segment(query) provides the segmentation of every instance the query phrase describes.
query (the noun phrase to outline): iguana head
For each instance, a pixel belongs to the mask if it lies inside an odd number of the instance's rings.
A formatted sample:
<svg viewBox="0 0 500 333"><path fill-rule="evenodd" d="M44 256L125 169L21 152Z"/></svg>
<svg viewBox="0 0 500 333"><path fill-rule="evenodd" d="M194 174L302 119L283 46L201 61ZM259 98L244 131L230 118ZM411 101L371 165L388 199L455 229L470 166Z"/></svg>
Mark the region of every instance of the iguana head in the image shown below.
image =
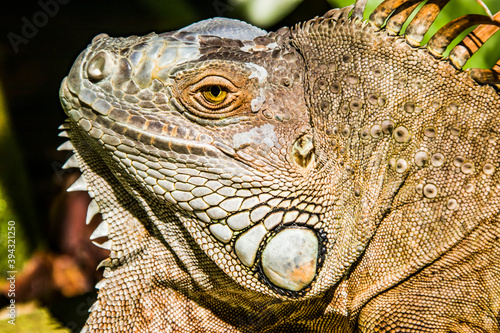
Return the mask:
<svg viewBox="0 0 500 333"><path fill-rule="evenodd" d="M319 270L328 241L321 222L326 208L322 203L327 192L318 188L326 177L315 151L311 125L304 95L304 60L290 42L290 30L286 28L274 33L268 33L240 21L225 19L213 19L194 24L176 32L142 37L114 38L100 34L79 57L61 88L61 99L75 129L120 182L124 189L144 198L154 196L160 205L152 208L153 213L157 210L170 210L190 233L192 238L223 271L244 286L260 291L292 295L309 288Z"/></svg>

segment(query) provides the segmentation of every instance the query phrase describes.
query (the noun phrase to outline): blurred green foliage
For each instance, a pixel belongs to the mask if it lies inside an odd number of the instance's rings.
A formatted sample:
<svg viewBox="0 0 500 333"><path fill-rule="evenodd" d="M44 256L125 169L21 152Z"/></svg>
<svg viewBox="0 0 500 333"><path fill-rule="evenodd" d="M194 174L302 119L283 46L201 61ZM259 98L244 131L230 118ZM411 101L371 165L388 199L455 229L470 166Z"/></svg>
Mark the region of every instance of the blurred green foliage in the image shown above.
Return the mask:
<svg viewBox="0 0 500 333"><path fill-rule="evenodd" d="M10 324L6 319L0 321L0 332L7 333L70 333L69 329L61 327L61 324L52 318L49 313L45 308L37 308L31 304L21 306L21 312L18 308L18 313L15 320L15 325ZM19 305L15 306L19 308Z"/></svg>
<svg viewBox="0 0 500 333"><path fill-rule="evenodd" d="M1 272L0 281L6 278L7 271L20 271L23 265L27 260L32 249L26 235L27 230L24 228L25 224L20 224L20 216L29 216L29 214L19 214L19 208L12 204L14 200L19 199L26 189L19 186L25 179L25 174L22 169L22 164L19 157L19 150L12 133L3 93L2 87L0 84L0 248L2 252L0 267ZM13 254L15 263L13 267L9 267L9 263L7 260L9 254ZM9 233L9 221L14 221L14 231ZM30 200L26 199L24 202L28 209ZM11 245L9 253L7 245ZM18 200L20 204L23 200Z"/></svg>

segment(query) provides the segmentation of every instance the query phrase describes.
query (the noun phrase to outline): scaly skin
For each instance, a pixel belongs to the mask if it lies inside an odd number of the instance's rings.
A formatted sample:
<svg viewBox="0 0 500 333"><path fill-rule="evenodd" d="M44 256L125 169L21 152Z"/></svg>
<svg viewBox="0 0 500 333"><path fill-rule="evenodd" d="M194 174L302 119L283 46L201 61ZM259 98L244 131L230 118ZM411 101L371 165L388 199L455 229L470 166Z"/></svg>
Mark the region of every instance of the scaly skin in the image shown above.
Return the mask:
<svg viewBox="0 0 500 333"><path fill-rule="evenodd" d="M76 152L65 167L79 166L84 176L68 190L87 190L93 199L88 218L100 211L103 221L91 238L108 237L103 247L110 249L110 259L103 262L105 279L98 284L99 298L92 308L85 329L97 332L403 332L499 332L500 261L498 117L500 98L493 86L477 84L467 73L454 68L447 59L438 60L425 49L412 48L402 37L394 37L348 15L352 7L329 11L324 17L269 33L234 20L205 21L172 33L124 38L97 37L76 61L61 88L61 101L69 118L64 127L71 141L61 147Z"/></svg>

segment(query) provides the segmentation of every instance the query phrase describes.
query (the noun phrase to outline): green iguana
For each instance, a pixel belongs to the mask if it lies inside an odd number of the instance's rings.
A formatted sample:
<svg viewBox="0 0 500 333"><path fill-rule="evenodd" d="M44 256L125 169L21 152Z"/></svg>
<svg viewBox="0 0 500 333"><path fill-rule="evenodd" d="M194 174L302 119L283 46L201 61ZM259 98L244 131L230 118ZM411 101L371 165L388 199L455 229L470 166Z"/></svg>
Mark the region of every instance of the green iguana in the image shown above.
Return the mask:
<svg viewBox="0 0 500 333"><path fill-rule="evenodd" d="M83 331L96 332L500 332L500 116L500 96L497 90L499 68L460 70L467 60L500 25L488 16L470 15L454 20L437 32L425 47L418 46L431 23L448 0L428 0L401 36L398 32L421 0L386 0L363 22L364 0L349 7L328 11L324 16L270 33L240 21L222 18L201 21L174 32L120 38L98 35L76 60L59 93L68 121L60 127L69 138L59 149L75 151L64 168L79 167L83 175L68 191L86 190L93 199L89 207L87 221L99 212L104 220L90 237L111 253L103 263L104 279L96 286L100 291ZM457 35L472 25L480 25L444 58L440 55Z"/></svg>

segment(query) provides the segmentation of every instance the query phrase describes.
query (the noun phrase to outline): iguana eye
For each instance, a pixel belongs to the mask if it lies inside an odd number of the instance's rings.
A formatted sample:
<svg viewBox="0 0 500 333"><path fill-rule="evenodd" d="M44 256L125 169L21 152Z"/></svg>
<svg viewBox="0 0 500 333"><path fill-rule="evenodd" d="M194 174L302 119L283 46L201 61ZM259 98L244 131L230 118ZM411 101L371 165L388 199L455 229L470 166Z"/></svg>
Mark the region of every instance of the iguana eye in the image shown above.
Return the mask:
<svg viewBox="0 0 500 333"><path fill-rule="evenodd" d="M207 102L212 103L216 105L222 103L226 98L228 92L225 88L218 85L212 85L205 88L207 89L202 91L203 95Z"/></svg>
<svg viewBox="0 0 500 333"><path fill-rule="evenodd" d="M242 97L247 96L244 90L227 78L221 75L206 75L192 83L188 80L184 81L186 85L180 85L180 100L192 114L205 118L218 119L230 116L238 112L239 108L247 99Z"/></svg>
<svg viewBox="0 0 500 333"><path fill-rule="evenodd" d="M257 92L256 81L248 78L248 73L235 70L232 66L224 67L218 63L216 68L209 66L200 71L199 69L180 73L176 76L176 80L173 90L173 94L191 115L206 119L223 119L240 114L247 114L251 112L251 100L255 98Z"/></svg>
<svg viewBox="0 0 500 333"><path fill-rule="evenodd" d="M199 81L190 88L192 94L200 109L209 110L212 112L219 112L226 109L230 110L238 96L238 88L229 80L223 77L214 75L205 77Z"/></svg>

